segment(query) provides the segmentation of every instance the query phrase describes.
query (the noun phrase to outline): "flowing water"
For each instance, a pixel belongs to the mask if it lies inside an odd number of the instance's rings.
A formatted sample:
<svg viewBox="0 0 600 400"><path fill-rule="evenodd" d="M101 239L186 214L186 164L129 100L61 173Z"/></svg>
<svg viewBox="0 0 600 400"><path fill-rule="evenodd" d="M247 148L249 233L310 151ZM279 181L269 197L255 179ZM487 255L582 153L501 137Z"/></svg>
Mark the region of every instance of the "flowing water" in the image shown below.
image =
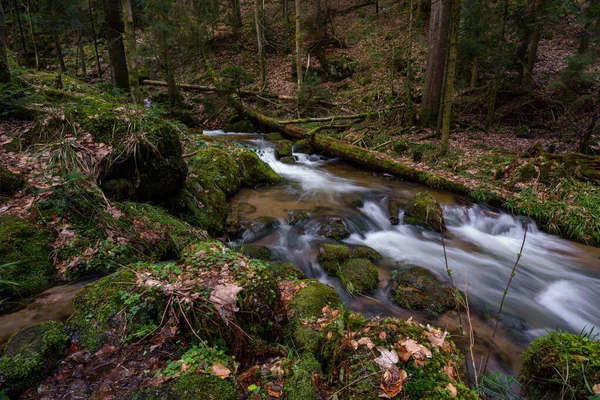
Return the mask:
<svg viewBox="0 0 600 400"><path fill-rule="evenodd" d="M438 317L411 312L391 303L388 287L392 269L399 264L407 263L422 266L448 281L441 236L414 226L400 224L393 227L388 220L387 199L393 197L406 204L417 192L427 190L441 203L451 238L445 241L449 266L459 290L467 289L475 340L473 352L478 363L487 351L496 312L523 240L526 219L484 206L446 192L433 190L388 176L371 172L320 156L295 153L297 165L286 165L275 160L273 146L259 135L231 136L219 131L204 133L229 138L255 148L262 159L284 178L284 183L263 188L242 190L231 201L246 205L240 219L248 221L264 215L281 219L281 225L272 233L256 242L270 247L277 257L293 262L309 276L334 286L352 309L371 316L413 317L423 323L432 323L450 330L461 347L468 347L468 338L462 338L457 327L457 315L454 311ZM530 220L523 254L506 300L490 368L514 374L520 366L518 355L532 339L554 329L560 329L578 333L600 325L600 249L576 243L542 232ZM326 275L316 261L318 244L328 241L317 234L318 222L311 220L301 227L286 225L285 219L290 210L306 210L314 217L336 215L342 217L353 234L343 242L370 246L384 255L385 260L378 264L380 275L379 290L367 297L350 297L336 279Z"/></svg>

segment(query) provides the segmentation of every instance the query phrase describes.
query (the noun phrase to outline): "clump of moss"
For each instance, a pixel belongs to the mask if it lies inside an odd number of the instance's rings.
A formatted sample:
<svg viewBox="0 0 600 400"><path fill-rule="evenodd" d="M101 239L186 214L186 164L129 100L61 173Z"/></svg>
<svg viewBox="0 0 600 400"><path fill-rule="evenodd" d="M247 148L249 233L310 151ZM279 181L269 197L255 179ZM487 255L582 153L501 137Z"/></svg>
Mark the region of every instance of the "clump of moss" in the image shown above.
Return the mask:
<svg viewBox="0 0 600 400"><path fill-rule="evenodd" d="M280 140L282 141L278 141L275 145L275 157L278 161L279 160L283 157L291 157L293 152L292 150L293 144L291 141L285 140Z"/></svg>
<svg viewBox="0 0 600 400"><path fill-rule="evenodd" d="M408 224L421 226L426 229L438 232L445 231L446 227L444 222L442 209L438 202L427 192L420 192L406 205L404 216L404 222Z"/></svg>
<svg viewBox="0 0 600 400"><path fill-rule="evenodd" d="M174 379L167 383L156 387L151 387L140 390L132 396L132 400L195 400L199 399L214 400L237 400L238 398L233 381L230 379L220 379L213 376L194 373L190 373Z"/></svg>
<svg viewBox="0 0 600 400"><path fill-rule="evenodd" d="M216 147L210 147L198 151L195 156L189 159L188 163L190 171L190 179L198 181L204 186L209 187L211 184L215 186L227 195L231 195L237 192L241 184L240 178L238 172L238 166L234 158L225 151Z"/></svg>
<svg viewBox="0 0 600 400"><path fill-rule="evenodd" d="M240 120L233 122L227 123L224 128L224 131L228 132L243 133L253 133L258 131L257 127L250 121L246 120Z"/></svg>
<svg viewBox="0 0 600 400"><path fill-rule="evenodd" d="M268 164L261 160L255 152L247 149L238 149L233 155L239 166L239 172L243 186L253 188L261 184L269 184L279 182L281 178Z"/></svg>
<svg viewBox="0 0 600 400"><path fill-rule="evenodd" d="M305 139L301 140L299 140L294 143L293 144L293 150L297 152L311 155L316 153L316 150L312 145L309 140Z"/></svg>
<svg viewBox="0 0 600 400"><path fill-rule="evenodd" d="M306 276L303 271L296 266L290 262L274 262L269 264L269 268L273 274L276 279L281 280L287 280L306 279Z"/></svg>
<svg viewBox="0 0 600 400"><path fill-rule="evenodd" d="M303 281L307 286L299 291L290 303L290 308L295 311L295 316L301 319L309 319L321 315L323 307L327 306L336 307L340 305L340 299L338 294L335 289L316 280L306 280L308 281Z"/></svg>
<svg viewBox="0 0 600 400"><path fill-rule="evenodd" d="M350 259L367 259L371 261L380 260L382 257L380 253L370 247L359 245L346 245L324 244L319 247L318 261L325 271L333 275L337 274L341 264Z"/></svg>
<svg viewBox="0 0 600 400"><path fill-rule="evenodd" d="M296 160L295 157L291 156L280 157L279 161L284 164L292 165L296 164Z"/></svg>
<svg viewBox="0 0 600 400"><path fill-rule="evenodd" d="M50 321L25 328L11 337L5 346L0 361L0 376L4 379L4 384L10 394L15 396L26 389L36 385L49 375L58 364L66 348L67 336L62 323Z"/></svg>
<svg viewBox="0 0 600 400"><path fill-rule="evenodd" d="M401 306L408 309L425 311L434 314L438 314L455 306L454 296L450 288L443 284L435 275L425 268L410 265L405 269L396 271L392 281L392 299Z"/></svg>
<svg viewBox="0 0 600 400"><path fill-rule="evenodd" d="M271 259L272 254L270 249L266 246L254 244L245 244L240 250L241 253L248 257L262 260L267 261Z"/></svg>
<svg viewBox="0 0 600 400"><path fill-rule="evenodd" d="M288 213L288 214L286 218L287 223L290 225L294 226L308 219L310 216L308 212L303 210L293 210Z"/></svg>
<svg viewBox="0 0 600 400"><path fill-rule="evenodd" d="M352 259L344 262L340 268L339 273L340 280L346 289L352 294L362 294L368 292L377 288L378 282L378 272L376 267L367 259Z"/></svg>
<svg viewBox="0 0 600 400"><path fill-rule="evenodd" d="M583 399L590 398L594 394L588 389L600 381L600 343L595 336L583 334L577 335L564 332L552 332L544 336L534 340L522 355L524 362L519 378L526 395L537 398L560 399L563 393L569 393L572 398Z"/></svg>
<svg viewBox="0 0 600 400"><path fill-rule="evenodd" d="M12 196L26 185L23 180L19 175L13 173L7 169L0 166L0 200L2 196Z"/></svg>
<svg viewBox="0 0 600 400"><path fill-rule="evenodd" d="M321 374L321 366L312 353L304 353L301 359L293 366L293 374L286 384L286 391L288 394L288 400L309 400L318 399L313 390L313 375L316 373Z"/></svg>
<svg viewBox="0 0 600 400"><path fill-rule="evenodd" d="M54 279L54 267L51 260L52 248L49 244L53 239L53 234L33 226L21 219L11 216L0 216L0 259L2 263L0 267L0 289L0 299L5 300L16 296L23 297L38 293L50 287ZM8 305L4 302L0 302L0 308Z"/></svg>

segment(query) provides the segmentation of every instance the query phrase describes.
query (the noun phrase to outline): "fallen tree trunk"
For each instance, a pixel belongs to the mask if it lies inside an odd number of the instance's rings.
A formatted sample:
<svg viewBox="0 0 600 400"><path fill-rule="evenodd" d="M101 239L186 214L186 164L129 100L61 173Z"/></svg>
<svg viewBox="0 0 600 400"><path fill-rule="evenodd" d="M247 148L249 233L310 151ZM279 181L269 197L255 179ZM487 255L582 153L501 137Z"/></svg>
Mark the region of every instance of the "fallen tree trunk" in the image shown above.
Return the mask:
<svg viewBox="0 0 600 400"><path fill-rule="evenodd" d="M394 108L387 108L380 111L365 112L365 113L350 115L342 115L325 117L309 118L303 118L291 120L283 120L277 122L283 125L294 124L298 124L314 122L332 122L340 120L347 120L364 119L373 116L377 116L383 113L388 112Z"/></svg>

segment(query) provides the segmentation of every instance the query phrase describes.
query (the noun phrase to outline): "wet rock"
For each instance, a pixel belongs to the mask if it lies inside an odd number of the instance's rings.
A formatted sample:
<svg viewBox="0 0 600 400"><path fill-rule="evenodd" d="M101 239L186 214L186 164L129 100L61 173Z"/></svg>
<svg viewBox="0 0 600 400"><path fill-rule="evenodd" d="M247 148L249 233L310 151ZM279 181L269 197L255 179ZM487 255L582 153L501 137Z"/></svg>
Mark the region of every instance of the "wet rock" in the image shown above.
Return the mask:
<svg viewBox="0 0 600 400"><path fill-rule="evenodd" d="M301 281L306 285L298 292L290 303L290 308L295 311L295 316L301 320L313 318L321 315L323 307L327 306L334 307L338 307L341 303L339 295L334 288L333 288L314 279L312 280Z"/></svg>
<svg viewBox="0 0 600 400"><path fill-rule="evenodd" d="M414 225L422 226L423 228L437 232L441 232L441 229L446 230L442 209L438 202L427 192L420 192L406 205L404 216L404 223Z"/></svg>
<svg viewBox="0 0 600 400"><path fill-rule="evenodd" d="M323 236L329 238L337 240L342 240L350 237L351 233L349 229L345 225L343 218L336 216L328 216L324 217L320 225L318 233Z"/></svg>
<svg viewBox="0 0 600 400"><path fill-rule="evenodd" d="M392 294L392 300L401 306L408 309L423 311L433 314L438 314L455 307L455 302L452 290L443 283L438 277L425 268L409 265L404 269L398 270L393 279L391 284Z"/></svg>
<svg viewBox="0 0 600 400"><path fill-rule="evenodd" d="M28 327L13 335L6 345L0 359L0 376L4 381L4 385L10 395L16 398L18 394L28 388L38 384L55 369L63 355L66 347L67 337L62 323L50 321Z"/></svg>
<svg viewBox="0 0 600 400"><path fill-rule="evenodd" d="M293 148L295 152L300 153L311 155L315 154L316 153L316 149L312 146L309 140L306 139L297 141L293 144Z"/></svg>
<svg viewBox="0 0 600 400"><path fill-rule="evenodd" d="M350 294L362 294L376 289L378 284L378 272L376 267L367 259L352 259L344 262L340 267L338 275L343 285Z"/></svg>
<svg viewBox="0 0 600 400"><path fill-rule="evenodd" d="M6 299L12 299L16 297L26 297L43 291L52 285L55 271L52 261L52 247L48 244L53 241L54 235L50 232L42 230L21 219L10 215L0 216L0 265L0 281L11 282L13 284L0 284L0 299L4 300L0 305L0 310L10 308L12 304Z"/></svg>
<svg viewBox="0 0 600 400"><path fill-rule="evenodd" d="M271 217L260 217L248 222L242 223L242 239L246 242L253 242L258 240L267 236L274 231L280 226L280 222L277 218Z"/></svg>
<svg viewBox="0 0 600 400"><path fill-rule="evenodd" d="M21 176L13 173L4 167L0 167L0 199L4 196L10 197L23 188L25 184Z"/></svg>
<svg viewBox="0 0 600 400"><path fill-rule="evenodd" d="M286 218L288 225L290 225L294 226L310 218L310 216L308 212L303 210L293 210L288 213L288 214Z"/></svg>
<svg viewBox="0 0 600 400"><path fill-rule="evenodd" d="M381 254L375 250L367 246L357 245L346 245L324 244L319 247L318 260L325 271L332 275L336 275L338 273L340 265L346 261L352 259L367 259L370 261L374 261L382 259Z"/></svg>
<svg viewBox="0 0 600 400"><path fill-rule="evenodd" d="M255 152L245 149L241 149L233 155L239 166L242 186L252 188L262 184L270 184L280 182L281 178L268 164L261 160Z"/></svg>
<svg viewBox="0 0 600 400"><path fill-rule="evenodd" d="M244 133L254 133L259 131L255 124L248 120L239 120L237 121L232 121L228 123L224 126L223 130L227 132Z"/></svg>
<svg viewBox="0 0 600 400"><path fill-rule="evenodd" d="M296 164L296 160L294 156L284 156L286 157L282 157L278 160L284 164L292 165Z"/></svg>
<svg viewBox="0 0 600 400"><path fill-rule="evenodd" d="M278 132L271 132L266 135L265 138L270 141L280 141L284 139L282 134Z"/></svg>
<svg viewBox="0 0 600 400"><path fill-rule="evenodd" d="M282 140L275 143L275 160L279 160L283 157L291 157L292 155L292 149L293 143L290 141L286 140Z"/></svg>
<svg viewBox="0 0 600 400"><path fill-rule="evenodd" d="M239 175L238 166L233 156L221 149L214 147L200 150L188 161L190 173L189 181L196 181L208 188L211 183L227 195L232 195L240 188L241 182Z"/></svg>
<svg viewBox="0 0 600 400"><path fill-rule="evenodd" d="M241 247L239 251L246 256L250 258L258 259L267 261L271 259L272 253L270 249L266 246L254 244L246 244Z"/></svg>
<svg viewBox="0 0 600 400"><path fill-rule="evenodd" d="M394 198L389 198L388 201L388 206L389 220L392 226L393 225L398 225L400 221L399 218L399 214L400 208L398 200Z"/></svg>

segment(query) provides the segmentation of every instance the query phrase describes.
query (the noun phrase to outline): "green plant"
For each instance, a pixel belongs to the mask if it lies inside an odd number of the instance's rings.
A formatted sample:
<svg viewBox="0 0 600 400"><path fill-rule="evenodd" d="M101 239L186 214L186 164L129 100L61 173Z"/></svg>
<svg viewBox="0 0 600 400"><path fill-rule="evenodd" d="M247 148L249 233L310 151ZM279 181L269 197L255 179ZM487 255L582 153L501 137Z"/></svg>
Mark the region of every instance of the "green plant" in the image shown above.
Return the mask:
<svg viewBox="0 0 600 400"><path fill-rule="evenodd" d="M204 344L201 343L192 347L183 354L180 360L174 361L175 360L169 361L165 369L160 373L165 376L172 376L188 372L194 372L199 369L209 371L211 366L214 364L219 363L229 368L233 368L233 359L228 354L227 350L217 347L208 347Z"/></svg>

